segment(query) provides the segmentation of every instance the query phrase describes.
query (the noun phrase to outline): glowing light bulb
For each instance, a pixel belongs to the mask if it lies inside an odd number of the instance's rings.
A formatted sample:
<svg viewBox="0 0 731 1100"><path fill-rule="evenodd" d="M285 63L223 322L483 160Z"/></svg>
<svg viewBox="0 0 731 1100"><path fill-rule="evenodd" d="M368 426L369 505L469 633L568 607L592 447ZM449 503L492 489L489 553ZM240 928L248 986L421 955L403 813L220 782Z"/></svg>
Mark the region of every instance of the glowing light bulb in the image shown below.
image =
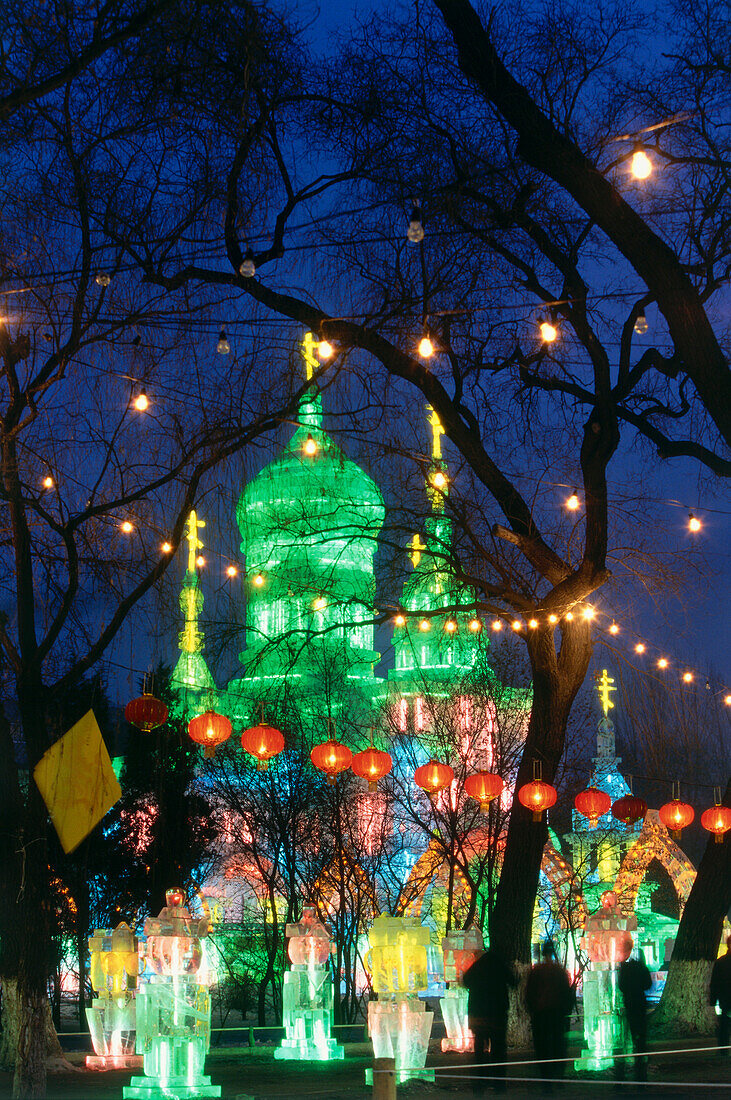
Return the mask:
<svg viewBox="0 0 731 1100"><path fill-rule="evenodd" d="M172 552L172 546L168 541L161 543L161 552L164 554L168 554Z"/></svg>
<svg viewBox="0 0 731 1100"><path fill-rule="evenodd" d="M419 629L424 632L429 631L431 627L430 621L427 619L422 619L419 624Z"/></svg>
<svg viewBox="0 0 731 1100"><path fill-rule="evenodd" d="M631 161L631 171L634 178L642 180L647 179L653 171L653 165L651 160L647 154L641 147L637 147L633 153Z"/></svg>
<svg viewBox="0 0 731 1100"><path fill-rule="evenodd" d="M252 580L253 585L257 587L261 587L264 585L265 581L264 575L260 572L253 575Z"/></svg>
<svg viewBox="0 0 731 1100"><path fill-rule="evenodd" d="M539 324L539 329L542 341L545 343L552 343L556 341L558 335L558 331L555 325L548 321L543 320Z"/></svg>
<svg viewBox="0 0 731 1100"><path fill-rule="evenodd" d="M45 489L50 489L54 487L54 481L52 477L48 474L43 480L42 484Z"/></svg>
<svg viewBox="0 0 731 1100"><path fill-rule="evenodd" d="M216 348L217 352L222 355L226 355L230 353L231 347L226 334L225 329L221 329Z"/></svg>
<svg viewBox="0 0 731 1100"><path fill-rule="evenodd" d="M428 336L423 336L418 345L418 353L423 358L430 358L434 353L434 345L432 341Z"/></svg>
<svg viewBox="0 0 731 1100"><path fill-rule="evenodd" d="M256 272L256 268L252 249L248 248L239 269L240 274L245 278L250 278L254 276Z"/></svg>
<svg viewBox="0 0 731 1100"><path fill-rule="evenodd" d="M328 340L320 340L317 346L317 352L319 359L325 361L333 357L335 350L334 346Z"/></svg>
<svg viewBox="0 0 731 1100"><path fill-rule="evenodd" d="M142 391L134 398L133 405L137 411L144 412L149 408L150 402L148 397L144 391Z"/></svg>
<svg viewBox="0 0 731 1100"><path fill-rule="evenodd" d="M445 624L445 630L450 633L457 631L458 625L456 621L452 620L447 620Z"/></svg>
<svg viewBox="0 0 731 1100"><path fill-rule="evenodd" d="M528 620L528 627L532 629L536 629L539 625L538 620L534 618L532 618Z"/></svg>
<svg viewBox="0 0 731 1100"><path fill-rule="evenodd" d="M120 525L120 529L124 534L128 534L133 533L134 527L131 521L125 519Z"/></svg>
<svg viewBox="0 0 731 1100"><path fill-rule="evenodd" d="M109 286L111 281L111 277L108 273L100 272L95 276L95 281L98 286L105 288Z"/></svg>
<svg viewBox="0 0 731 1100"><path fill-rule="evenodd" d="M309 456L313 456L317 453L318 447L317 441L309 433L303 445L304 453Z"/></svg>
<svg viewBox="0 0 731 1100"><path fill-rule="evenodd" d="M522 627L521 621L516 619L512 621L511 626L514 631L520 631Z"/></svg>
<svg viewBox="0 0 731 1100"><path fill-rule="evenodd" d="M724 698L724 704L727 706L731 706L731 694L727 694Z"/></svg>
<svg viewBox="0 0 731 1100"><path fill-rule="evenodd" d="M596 613L595 609L589 605L584 608L582 612L583 618L586 620L590 620L594 618Z"/></svg>
<svg viewBox="0 0 731 1100"><path fill-rule="evenodd" d="M206 558L202 555L196 556L196 566L199 568L203 568L206 564Z"/></svg>
<svg viewBox="0 0 731 1100"><path fill-rule="evenodd" d="M491 627L494 632L498 632L502 630L502 623L500 619L496 619L492 621Z"/></svg>
<svg viewBox="0 0 731 1100"><path fill-rule="evenodd" d="M570 611L566 613L565 620L570 622L573 621L574 617L573 612Z"/></svg>
<svg viewBox="0 0 731 1100"><path fill-rule="evenodd" d="M412 210L407 231L407 237L410 243L418 243L422 241L424 237L424 231L422 223L422 211L417 203Z"/></svg>
<svg viewBox="0 0 731 1100"><path fill-rule="evenodd" d="M565 505L568 510L573 511L578 510L580 506L580 500L578 494L575 489L570 496L566 500Z"/></svg>
<svg viewBox="0 0 731 1100"><path fill-rule="evenodd" d="M634 324L634 330L637 335L644 335L648 330L648 324L647 319L644 313L641 313L637 318Z"/></svg>
<svg viewBox="0 0 731 1100"><path fill-rule="evenodd" d="M406 619L403 614L397 614L393 620L394 624L399 627L405 625Z"/></svg>
<svg viewBox="0 0 731 1100"><path fill-rule="evenodd" d="M476 617L471 619L468 625L470 630L474 633L480 632L482 629L482 621Z"/></svg>
<svg viewBox="0 0 731 1100"><path fill-rule="evenodd" d="M230 578L236 577L238 575L238 571L237 567L233 565L229 565L226 570L226 575Z"/></svg>
<svg viewBox="0 0 731 1100"><path fill-rule="evenodd" d="M324 597L321 596L316 598L313 602L313 608L318 611L322 610L327 606L326 601Z"/></svg>
<svg viewBox="0 0 731 1100"><path fill-rule="evenodd" d="M635 650L638 654L642 654L646 651L646 647L642 642L635 644Z"/></svg>
<svg viewBox="0 0 731 1100"><path fill-rule="evenodd" d="M616 636L619 632L619 626L614 622L612 622L609 628L609 633Z"/></svg>
<svg viewBox="0 0 731 1100"><path fill-rule="evenodd" d="M659 658L657 662L658 668L663 669L667 668L669 663L667 659L663 658Z"/></svg>
<svg viewBox="0 0 731 1100"><path fill-rule="evenodd" d="M436 471L432 477L432 484L438 489L444 489L447 484L447 476L441 471Z"/></svg>
<svg viewBox="0 0 731 1100"><path fill-rule="evenodd" d="M683 673L682 679L686 683L692 683L694 678L693 673L689 671Z"/></svg>
<svg viewBox="0 0 731 1100"><path fill-rule="evenodd" d="M549 614L548 619L549 623L553 624L557 623L558 619L557 615L553 614Z"/></svg>
<svg viewBox="0 0 731 1100"><path fill-rule="evenodd" d="M691 511L688 518L688 528L690 532L696 533L700 531L702 526L701 522Z"/></svg>

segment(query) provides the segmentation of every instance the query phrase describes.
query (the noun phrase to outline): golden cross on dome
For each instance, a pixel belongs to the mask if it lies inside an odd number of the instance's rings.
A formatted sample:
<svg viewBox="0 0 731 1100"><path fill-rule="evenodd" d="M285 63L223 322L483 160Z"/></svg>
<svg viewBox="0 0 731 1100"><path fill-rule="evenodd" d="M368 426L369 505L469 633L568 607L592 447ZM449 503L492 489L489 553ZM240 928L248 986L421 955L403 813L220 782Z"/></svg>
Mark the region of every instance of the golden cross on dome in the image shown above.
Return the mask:
<svg viewBox="0 0 731 1100"><path fill-rule="evenodd" d="M441 436L445 434L439 416L431 406L426 406L430 412L429 423L432 429L432 458L439 461L442 457Z"/></svg>
<svg viewBox="0 0 731 1100"><path fill-rule="evenodd" d="M310 381L313 376L313 372L321 365L315 355L315 350L318 346L319 342L315 337L311 331L308 331L301 343L302 353L305 366L305 373L306 381Z"/></svg>
<svg viewBox="0 0 731 1100"><path fill-rule="evenodd" d="M614 704L611 699L610 694L618 689L613 686L615 682L613 678L608 676L608 672L605 668L602 672L601 677L597 677L597 688L604 715L607 716L609 710L614 708Z"/></svg>
<svg viewBox="0 0 731 1100"><path fill-rule="evenodd" d="M422 542L418 533L415 533L409 545L411 549L410 557L414 567L417 567L421 559L421 552L426 549L426 545Z"/></svg>
<svg viewBox="0 0 731 1100"><path fill-rule="evenodd" d="M198 531L206 526L205 521L199 520L194 509L189 515L186 522L187 530L185 537L188 543L188 571L194 572L196 567L196 562L197 552L203 548L203 543L198 536Z"/></svg>

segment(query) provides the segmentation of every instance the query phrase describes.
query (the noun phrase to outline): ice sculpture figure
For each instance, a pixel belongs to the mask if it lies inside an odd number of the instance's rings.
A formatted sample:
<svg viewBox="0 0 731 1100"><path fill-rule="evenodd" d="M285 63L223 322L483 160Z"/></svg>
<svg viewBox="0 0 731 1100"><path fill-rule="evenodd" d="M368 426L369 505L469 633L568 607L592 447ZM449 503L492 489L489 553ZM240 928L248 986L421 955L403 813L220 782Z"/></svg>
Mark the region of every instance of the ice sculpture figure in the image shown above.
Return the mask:
<svg viewBox="0 0 731 1100"><path fill-rule="evenodd" d="M304 907L301 922L286 925L286 934L289 939L288 952L292 968L284 975L283 1002L283 1021L286 1035L279 1048L274 1051L275 1060L327 1061L344 1058L344 1050L330 1034L333 1012L333 983L326 964L331 952L330 937L325 927L318 919L313 907Z"/></svg>
<svg viewBox="0 0 731 1100"><path fill-rule="evenodd" d="M144 1076L135 1077L123 1091L124 1100L192 1100L205 1097L219 1097L221 1091L203 1073L206 1054L210 1044L210 1024L211 1008L206 948L208 917L196 918L187 910L184 891L175 889L166 893L166 905L157 917L147 917L144 928L146 941L139 954L144 967L137 996L137 1051L143 1055Z"/></svg>
<svg viewBox="0 0 731 1100"><path fill-rule="evenodd" d="M138 942L131 929L124 921L114 929L96 929L88 942L90 954L90 981L96 996L85 1011L95 1054L86 1057L86 1066L93 1069L138 1068L142 1060L135 1053L135 1000L138 970Z"/></svg>
<svg viewBox="0 0 731 1100"><path fill-rule="evenodd" d="M465 1052L474 1051L474 1036L469 1027L467 1009L468 992L462 983L464 973L483 952L484 944L482 933L475 925L471 928L447 933L442 941L444 960L444 976L447 987L441 1001L442 1012L447 1034L441 1043L442 1051Z"/></svg>
<svg viewBox="0 0 731 1100"><path fill-rule="evenodd" d="M614 1064L613 1054L626 1052L628 1044L621 999L617 984L617 972L619 964L629 958L633 945L632 931L637 927L636 918L623 916L618 906L616 893L606 890L601 896L601 908L587 918L581 945L588 953L592 966L583 973L584 1031L586 1046L575 1065L577 1069L597 1071L607 1069Z"/></svg>
<svg viewBox="0 0 731 1100"><path fill-rule="evenodd" d="M418 997L418 993L427 989L427 950L430 940L430 930L413 918L381 915L376 918L369 932L370 949L366 958L366 965L371 974L372 986L379 999L368 1004L368 1029L376 1058L395 1058L397 1082L401 1083L410 1079L434 1080L434 1072L424 1069L434 1015ZM372 1070L366 1072L366 1081L372 1082Z"/></svg>

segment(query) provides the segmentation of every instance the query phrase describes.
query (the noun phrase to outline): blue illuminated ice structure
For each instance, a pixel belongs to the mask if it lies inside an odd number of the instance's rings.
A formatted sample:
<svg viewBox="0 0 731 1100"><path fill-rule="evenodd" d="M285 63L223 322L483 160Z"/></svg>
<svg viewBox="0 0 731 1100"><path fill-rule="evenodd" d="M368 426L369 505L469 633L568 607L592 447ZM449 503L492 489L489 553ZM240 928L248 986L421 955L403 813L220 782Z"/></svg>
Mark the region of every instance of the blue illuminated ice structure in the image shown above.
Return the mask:
<svg viewBox="0 0 731 1100"><path fill-rule="evenodd" d="M581 945L588 953L592 966L583 973L584 1031L586 1046L575 1065L576 1069L597 1071L609 1068L614 1064L614 1054L626 1052L628 1044L621 999L617 983L618 966L630 956L633 946L632 930L636 929L636 918L623 916L618 908L616 893L606 890L601 897L601 908L587 918Z"/></svg>
<svg viewBox="0 0 731 1100"><path fill-rule="evenodd" d="M468 991L462 983L464 973L484 951L484 943L482 933L475 925L469 929L448 932L442 940L444 959L444 976L447 987L441 1001L441 1008L447 1034L440 1044L443 1052L466 1052L474 1050L474 1035L469 1027L467 1007Z"/></svg>
<svg viewBox="0 0 731 1100"><path fill-rule="evenodd" d="M301 922L286 925L286 934L289 939L288 952L292 968L284 975L283 1002L283 1022L286 1034L279 1048L274 1051L274 1059L281 1060L324 1061L343 1059L345 1050L330 1036L333 1014L333 984L327 965L331 950L330 937L324 925L318 919L313 907L304 907Z"/></svg>
<svg viewBox="0 0 731 1100"><path fill-rule="evenodd" d="M203 1075L206 1054L210 1045L210 1023L211 1007L206 949L209 918L195 918L188 912L184 891L171 889L166 895L166 904L157 918L147 917L144 928L146 939L141 957L145 967L137 997L137 1052L143 1055L144 1076L135 1076L123 1091L124 1100L195 1100L199 1098L220 1097L220 1087L212 1085L209 1077Z"/></svg>
<svg viewBox="0 0 731 1100"><path fill-rule="evenodd" d="M373 991L378 994L378 1001L371 1001L368 1006L368 1031L373 1044L375 1058L394 1058L398 1084L413 1078L434 1081L434 1071L424 1069L434 1014L426 1010L425 1004L417 995L427 989L427 951L430 941L430 930L416 919L408 917L394 917L383 914L376 918L369 932L370 949L365 963L371 974ZM372 1082L372 1070L365 1073L367 1082Z"/></svg>

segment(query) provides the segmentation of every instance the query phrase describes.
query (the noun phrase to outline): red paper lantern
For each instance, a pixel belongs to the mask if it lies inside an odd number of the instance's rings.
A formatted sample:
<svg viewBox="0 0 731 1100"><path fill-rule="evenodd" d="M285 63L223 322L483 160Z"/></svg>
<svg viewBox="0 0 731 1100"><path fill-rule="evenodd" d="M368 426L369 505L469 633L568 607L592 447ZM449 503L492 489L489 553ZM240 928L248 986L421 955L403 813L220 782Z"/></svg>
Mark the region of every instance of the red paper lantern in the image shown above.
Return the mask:
<svg viewBox="0 0 731 1100"><path fill-rule="evenodd" d="M723 841L724 834L731 829L731 809L723 805L717 804L704 812L701 816L701 824L703 828L715 835L715 841L719 843Z"/></svg>
<svg viewBox="0 0 731 1100"><path fill-rule="evenodd" d="M659 817L662 822L676 838L680 837L682 829L690 825L694 819L695 814L692 806L677 799L674 799L660 807Z"/></svg>
<svg viewBox="0 0 731 1100"><path fill-rule="evenodd" d="M374 792L377 788L378 780L390 772L392 767L392 759L390 754L371 745L369 748L353 756L351 766L355 775L368 781L368 790Z"/></svg>
<svg viewBox="0 0 731 1100"><path fill-rule="evenodd" d="M211 709L189 721L188 732L192 740L204 747L204 756L210 758L214 756L217 746L230 738L232 731L231 722L224 716Z"/></svg>
<svg viewBox="0 0 731 1100"><path fill-rule="evenodd" d="M490 802L501 795L504 785L502 777L496 774L482 769L476 773L468 775L465 779L464 788L467 795L480 803L480 809L483 814L488 811Z"/></svg>
<svg viewBox="0 0 731 1100"><path fill-rule="evenodd" d="M242 748L256 759L258 770L266 770L270 759L282 752L284 745L284 737L280 731L262 722L244 731L241 737Z"/></svg>
<svg viewBox="0 0 731 1100"><path fill-rule="evenodd" d="M128 722L143 731L148 733L153 729L165 723L168 717L168 708L165 703L150 694L145 694L129 702L125 709L125 717Z"/></svg>
<svg viewBox="0 0 731 1100"><path fill-rule="evenodd" d="M540 821L543 812L555 804L557 799L557 791L552 785L541 780L535 780L522 786L518 792L518 797L521 804L532 811L533 819L536 822Z"/></svg>
<svg viewBox="0 0 731 1100"><path fill-rule="evenodd" d="M335 739L330 739L326 742L315 745L310 754L311 760L314 766L326 774L328 783L334 784L338 774L346 770L350 767L352 759L352 753L350 749Z"/></svg>
<svg viewBox="0 0 731 1100"><path fill-rule="evenodd" d="M574 801L575 809L589 820L590 827L595 828L599 818L609 811L612 803L609 794L595 787L591 786L578 793Z"/></svg>
<svg viewBox="0 0 731 1100"><path fill-rule="evenodd" d="M645 800L634 795L629 794L620 798L613 803L611 809L612 815L618 820L627 825L631 825L640 820L644 819L648 808Z"/></svg>
<svg viewBox="0 0 731 1100"><path fill-rule="evenodd" d="M448 765L432 759L430 762L418 768L415 773L414 778L416 784L432 797L450 785L454 779L454 770Z"/></svg>

